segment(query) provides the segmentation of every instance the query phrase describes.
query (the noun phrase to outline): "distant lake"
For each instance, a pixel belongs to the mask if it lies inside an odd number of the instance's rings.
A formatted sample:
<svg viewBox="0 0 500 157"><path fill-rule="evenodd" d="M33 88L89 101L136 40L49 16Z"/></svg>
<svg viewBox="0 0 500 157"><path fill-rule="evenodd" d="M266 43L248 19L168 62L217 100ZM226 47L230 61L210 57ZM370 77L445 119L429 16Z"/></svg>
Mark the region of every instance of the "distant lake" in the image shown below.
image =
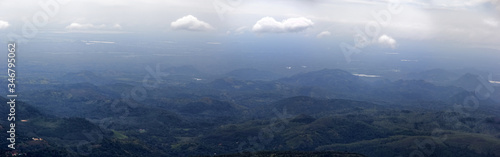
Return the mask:
<svg viewBox="0 0 500 157"><path fill-rule="evenodd" d="M363 74L352 74L356 76L362 77L377 78L382 76L377 75Z"/></svg>
<svg viewBox="0 0 500 157"><path fill-rule="evenodd" d="M490 80L489 82L495 84L500 84L500 81L494 81Z"/></svg>

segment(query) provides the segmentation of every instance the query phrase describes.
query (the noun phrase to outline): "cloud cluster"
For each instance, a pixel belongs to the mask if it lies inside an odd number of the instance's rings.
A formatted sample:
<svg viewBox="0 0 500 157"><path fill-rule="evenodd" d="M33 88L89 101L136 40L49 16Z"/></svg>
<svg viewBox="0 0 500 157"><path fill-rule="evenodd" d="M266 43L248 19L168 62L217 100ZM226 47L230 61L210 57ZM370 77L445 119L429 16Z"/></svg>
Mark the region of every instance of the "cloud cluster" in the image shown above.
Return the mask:
<svg viewBox="0 0 500 157"><path fill-rule="evenodd" d="M385 35L380 36L378 39L378 43L391 47L393 49L397 48L396 47L396 43L397 44L396 40L391 37L384 34Z"/></svg>
<svg viewBox="0 0 500 157"><path fill-rule="evenodd" d="M319 33L319 35L318 33L316 37L319 38L328 37L326 36L331 36L331 32L327 31L323 31Z"/></svg>
<svg viewBox="0 0 500 157"><path fill-rule="evenodd" d="M4 29L10 26L10 24L6 21L4 21L0 20L0 29Z"/></svg>
<svg viewBox="0 0 500 157"><path fill-rule="evenodd" d="M215 29L209 24L203 21L199 20L195 17L191 15L187 15L187 16L182 17L171 23L171 28L175 29L176 30L198 31L207 31Z"/></svg>
<svg viewBox="0 0 500 157"><path fill-rule="evenodd" d="M311 20L303 17L295 18L289 18L280 22L276 21L274 18L270 17L265 17L261 19L253 26L252 31L258 33L281 33L298 32L303 31L307 29L312 27L314 24Z"/></svg>

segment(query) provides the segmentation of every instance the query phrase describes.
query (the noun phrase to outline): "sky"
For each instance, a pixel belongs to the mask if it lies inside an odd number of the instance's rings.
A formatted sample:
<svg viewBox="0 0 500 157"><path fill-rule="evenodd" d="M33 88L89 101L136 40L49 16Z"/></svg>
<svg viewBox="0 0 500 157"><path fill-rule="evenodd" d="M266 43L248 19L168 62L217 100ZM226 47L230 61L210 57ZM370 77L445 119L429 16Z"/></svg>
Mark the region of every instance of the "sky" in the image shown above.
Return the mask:
<svg viewBox="0 0 500 157"><path fill-rule="evenodd" d="M34 17L38 17L37 12L44 11L43 6L52 2L57 2L58 8L54 16L49 16L49 23L39 29L68 32L74 31L101 32L138 32L147 30L151 31L168 33L175 32L207 34L214 35L238 35L243 33L264 34L275 34L292 33L301 36L333 37L352 33L355 26L363 30L366 25L373 21L377 22L377 18L373 16L381 12L388 11L388 5L399 5L397 13L390 13L391 19L382 27L378 36L384 36L381 42L391 45L396 44L387 38L393 38L397 44L397 39L437 39L455 42L465 42L473 44L493 46L500 41L499 29L500 13L500 2L496 0L402 0L398 1L348 0L327 1L323 0L276 0L272 1L260 0L201 0L171 1L143 0L139 1L125 0L60 0L41 0L36 3L31 0L1 0L0 5L0 30L19 32L25 21L33 21Z"/></svg>
<svg viewBox="0 0 500 157"><path fill-rule="evenodd" d="M433 43L439 47L461 47L486 49L500 53L500 0L349 0L186 0L181 1L167 0L38 0L0 0L0 38L4 43L15 37L24 41L31 41L54 34L80 34L105 35L109 37L104 40L94 38L83 41L88 45L99 43L116 43L118 39L113 40L113 36L120 38L124 35L137 36L152 34L165 37L165 43L176 43L180 41L196 41L208 45L229 45L235 40L257 41L261 44L272 45L278 40L292 40L296 43L304 42L304 46L312 46L308 41L323 43L322 47L326 50L343 52L343 56L349 56L351 52L346 52L345 48L353 48L357 51L363 51L371 46L386 51L394 52L415 47L415 43Z"/></svg>

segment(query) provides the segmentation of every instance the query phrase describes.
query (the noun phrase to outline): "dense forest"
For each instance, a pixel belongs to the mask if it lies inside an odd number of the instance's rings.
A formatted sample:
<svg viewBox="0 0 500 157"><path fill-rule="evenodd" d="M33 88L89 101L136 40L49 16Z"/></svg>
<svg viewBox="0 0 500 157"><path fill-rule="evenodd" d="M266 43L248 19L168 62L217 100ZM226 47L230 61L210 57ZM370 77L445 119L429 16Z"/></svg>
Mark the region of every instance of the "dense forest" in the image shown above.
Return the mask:
<svg viewBox="0 0 500 157"><path fill-rule="evenodd" d="M191 73L183 66L182 74L177 74L175 68L167 70L170 75L163 77L164 81L148 86L130 76L125 80L123 75L104 75L86 71L65 74L59 79L32 79L21 85L31 88L22 93L24 97L17 103L17 139L15 152L2 147L1 155L10 156L197 156L292 156L296 157L309 156L327 157L390 156L500 156L500 119L497 114L500 110L499 102L493 97L484 97L468 87L478 85L479 74L467 73L436 83L432 80L443 73L421 75L413 74L404 79L395 80L363 78L342 70L328 69L298 74L281 78L268 77L270 72L245 69L232 72L222 76L212 76L211 80L198 81L191 78L205 75L191 67ZM498 94L500 87L490 84L494 92L489 95ZM253 75L252 80L235 77L241 75ZM7 132L6 122L2 121L1 132ZM144 89L143 95L135 95L138 88ZM7 114L8 106L2 105L0 110ZM2 145L7 145L8 141L2 140ZM8 134L0 134L5 139ZM103 80L96 83L90 80Z"/></svg>

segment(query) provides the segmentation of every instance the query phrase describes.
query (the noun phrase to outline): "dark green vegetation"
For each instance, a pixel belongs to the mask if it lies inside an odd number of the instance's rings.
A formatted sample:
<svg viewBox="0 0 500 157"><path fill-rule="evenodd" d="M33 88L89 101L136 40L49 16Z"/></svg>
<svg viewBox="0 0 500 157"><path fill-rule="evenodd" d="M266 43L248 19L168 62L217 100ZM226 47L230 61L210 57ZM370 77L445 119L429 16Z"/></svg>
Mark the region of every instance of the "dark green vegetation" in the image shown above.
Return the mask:
<svg viewBox="0 0 500 157"><path fill-rule="evenodd" d="M352 75L347 71L326 69L277 79L277 75L269 72L247 69L234 71L220 77L204 74L191 67L177 67L162 71L164 75L134 74L107 71L100 73L86 71L61 75L59 79L43 78L25 78L19 86L24 87L17 105L17 153L25 153L29 156L242 156L305 156L337 156L341 157L368 156L408 156L412 155L435 156L500 156L500 104L498 100L500 88L489 84L492 90L488 96L475 92L475 86L482 85L478 74L452 74L438 70L412 74L406 80L370 80ZM8 123L2 120L0 132L6 132ZM3 115L7 115L8 106L2 105L1 110ZM2 146L2 156L13 153ZM8 141L2 140L0 144L6 146ZM1 133L1 138L5 139L7 134Z"/></svg>
<svg viewBox="0 0 500 157"><path fill-rule="evenodd" d="M352 153L338 152L327 151L325 152L310 152L290 151L263 151L265 152L250 153L248 152L236 154L220 155L215 155L215 157L270 157L268 156L277 157L364 157L364 155Z"/></svg>

